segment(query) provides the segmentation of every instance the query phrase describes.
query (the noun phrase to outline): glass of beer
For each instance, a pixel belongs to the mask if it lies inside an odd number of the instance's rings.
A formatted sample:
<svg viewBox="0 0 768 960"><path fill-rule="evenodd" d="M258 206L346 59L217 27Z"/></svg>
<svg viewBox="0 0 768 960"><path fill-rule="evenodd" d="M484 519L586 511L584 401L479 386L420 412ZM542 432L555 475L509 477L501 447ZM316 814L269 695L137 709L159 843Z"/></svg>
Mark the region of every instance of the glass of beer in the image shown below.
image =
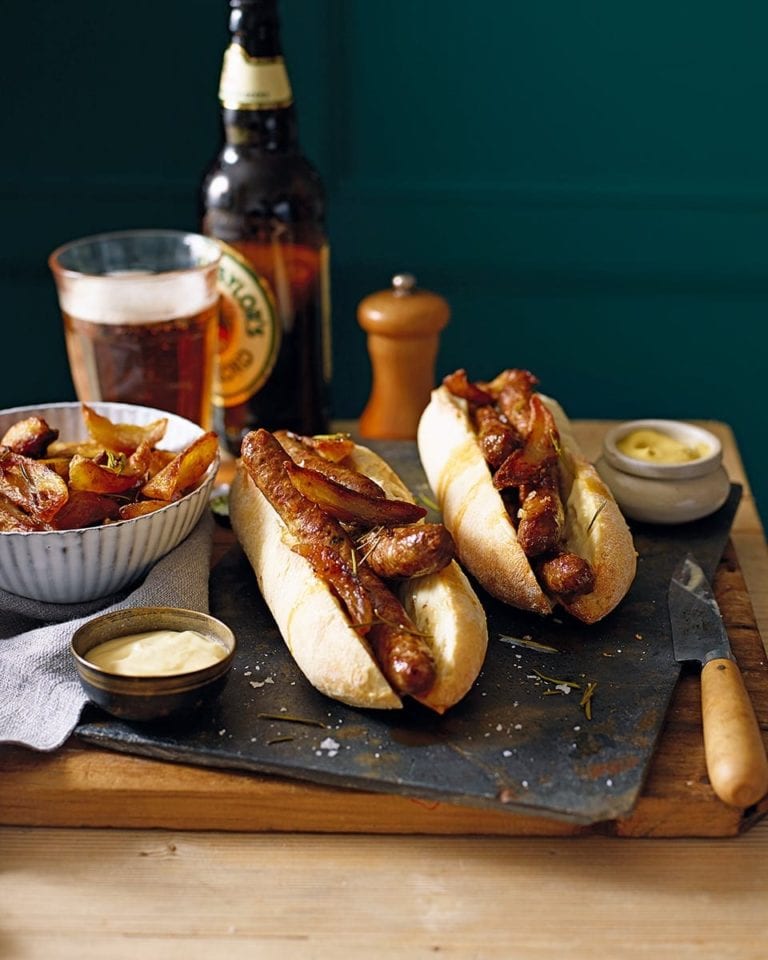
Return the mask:
<svg viewBox="0 0 768 960"><path fill-rule="evenodd" d="M221 251L217 242L198 234L167 230L135 230L102 234L73 241L54 250L49 259L63 316L67 351L75 390L80 401L106 401L134 403L176 413L210 429L212 414L212 392L217 354L219 292L216 284Z"/></svg>

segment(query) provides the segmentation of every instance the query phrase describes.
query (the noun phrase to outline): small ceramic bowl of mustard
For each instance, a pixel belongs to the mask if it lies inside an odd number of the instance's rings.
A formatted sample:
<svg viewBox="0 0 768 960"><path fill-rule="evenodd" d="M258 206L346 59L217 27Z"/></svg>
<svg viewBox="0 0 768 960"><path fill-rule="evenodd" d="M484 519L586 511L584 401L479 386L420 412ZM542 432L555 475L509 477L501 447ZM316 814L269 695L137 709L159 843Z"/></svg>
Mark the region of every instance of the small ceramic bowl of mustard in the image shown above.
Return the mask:
<svg viewBox="0 0 768 960"><path fill-rule="evenodd" d="M596 464L597 470L612 492L625 517L643 522L666 524L686 523L709 515L721 507L729 496L730 482L722 463L722 446L719 438L705 428L683 421L659 419L643 419L624 422L610 429L604 436L602 454Z"/></svg>
<svg viewBox="0 0 768 960"><path fill-rule="evenodd" d="M193 712L211 701L223 689L235 655L236 641L233 633L224 623L209 615L197 611L165 607L142 607L115 611L90 620L74 633L70 645L81 683L91 701L117 718L134 721L163 720Z"/></svg>

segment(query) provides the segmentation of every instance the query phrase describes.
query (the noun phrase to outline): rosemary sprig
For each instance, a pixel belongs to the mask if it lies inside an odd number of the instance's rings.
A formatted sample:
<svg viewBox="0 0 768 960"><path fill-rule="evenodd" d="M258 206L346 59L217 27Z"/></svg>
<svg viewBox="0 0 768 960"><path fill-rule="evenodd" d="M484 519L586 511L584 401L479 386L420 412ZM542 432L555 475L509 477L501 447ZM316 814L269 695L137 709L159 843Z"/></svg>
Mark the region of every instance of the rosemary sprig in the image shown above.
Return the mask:
<svg viewBox="0 0 768 960"><path fill-rule="evenodd" d="M589 534L595 522L607 503L605 499L597 509L590 521L589 525L587 527L586 533Z"/></svg>
<svg viewBox="0 0 768 960"><path fill-rule="evenodd" d="M108 469L115 471L118 475L122 473L127 463L127 459L124 453L117 453L108 449L106 452L107 457L107 461L106 465Z"/></svg>
<svg viewBox="0 0 768 960"><path fill-rule="evenodd" d="M592 699L597 685L597 681L589 681L583 694L580 701L580 707L584 708L585 715L588 720L592 720Z"/></svg>
<svg viewBox="0 0 768 960"><path fill-rule="evenodd" d="M560 651L553 647L527 638L517 638L502 634L497 638L502 642L507 643L511 645L523 647L540 652L551 653L559 653Z"/></svg>
<svg viewBox="0 0 768 960"><path fill-rule="evenodd" d="M566 686L573 689L579 689L581 688L579 683L573 681L554 678L548 676L536 669L532 668L534 673L541 679L556 686Z"/></svg>
<svg viewBox="0 0 768 960"><path fill-rule="evenodd" d="M566 687L569 693L571 689L582 690L581 684L570 680L564 680L551 677L544 674L539 670L532 668L534 674L542 680L553 685L556 689L548 689L544 691L544 695L551 695L564 692L562 688ZM587 720L592 720L592 701L597 685L597 681L586 681L586 685L580 699L579 705L584 711Z"/></svg>
<svg viewBox="0 0 768 960"><path fill-rule="evenodd" d="M286 714L280 714L258 713L256 718L277 721L282 721L318 727L326 730L326 726L323 722L312 719Z"/></svg>

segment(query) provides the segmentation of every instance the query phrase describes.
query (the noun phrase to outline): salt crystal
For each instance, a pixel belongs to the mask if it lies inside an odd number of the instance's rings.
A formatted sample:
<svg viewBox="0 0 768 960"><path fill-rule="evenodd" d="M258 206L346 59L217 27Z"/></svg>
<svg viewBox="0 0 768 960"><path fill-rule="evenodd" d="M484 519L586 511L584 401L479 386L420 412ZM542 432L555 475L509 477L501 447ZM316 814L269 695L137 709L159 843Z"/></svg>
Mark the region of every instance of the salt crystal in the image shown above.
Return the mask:
<svg viewBox="0 0 768 960"><path fill-rule="evenodd" d="M332 738L328 737L321 742L320 746L320 750L326 750L329 757L335 757L338 753L340 745Z"/></svg>

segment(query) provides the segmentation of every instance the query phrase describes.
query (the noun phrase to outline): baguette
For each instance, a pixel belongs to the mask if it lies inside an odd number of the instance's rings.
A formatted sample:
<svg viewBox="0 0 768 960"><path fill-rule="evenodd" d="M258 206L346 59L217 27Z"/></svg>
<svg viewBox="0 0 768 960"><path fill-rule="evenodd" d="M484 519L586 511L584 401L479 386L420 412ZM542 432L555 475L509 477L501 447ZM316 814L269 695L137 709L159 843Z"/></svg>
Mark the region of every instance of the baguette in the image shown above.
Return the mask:
<svg viewBox="0 0 768 960"><path fill-rule="evenodd" d="M628 592L636 574L636 554L630 531L608 487L577 446L567 415L556 401L531 390L537 379L524 371L506 371L490 382L470 384L463 370L455 372L434 390L418 425L417 440L422 465L442 511L443 520L453 536L461 563L491 595L515 607L547 616L559 605L580 621L593 624L611 612ZM505 473L519 480L521 462L524 467L530 444L551 445L550 454L542 459L554 473L555 499L559 498L561 512L557 538L541 548L524 549L519 534L529 488L500 480ZM498 419L512 440L489 465L489 448L480 444L484 416ZM582 584L558 583L547 561L565 556L591 573ZM507 398L507 414L499 413L498 401L505 388L514 395L514 403ZM532 439L534 419L539 423L539 437Z"/></svg>
<svg viewBox="0 0 768 960"><path fill-rule="evenodd" d="M465 574L453 558L438 571L397 581L384 581L370 571L365 540L358 542L360 530L351 522L336 526L338 521L297 489L296 479L290 480L302 458L284 451L297 441L289 434L281 442L265 430L246 435L230 493L230 516L234 530L254 570L258 586L297 665L311 684L325 695L358 708L399 709L408 696L440 714L458 702L471 688L482 666L487 648L487 624L483 609ZM336 532L322 556L324 564L336 565L352 543L352 575L343 583L356 598L361 584L365 601L373 595L374 619L398 618L397 609L404 609L412 624L413 639L427 646L432 666L431 682L411 690L402 688L399 677L381 663L389 648L371 639L382 624L368 627L352 614L344 593L318 574L318 550L326 528ZM349 452L337 465L375 481L387 500L415 506L413 496L390 466L370 449L349 443ZM298 529L292 517L306 511L305 528L313 531L311 537ZM345 502L352 496L366 497L367 493L353 494L345 487L339 498ZM318 480L312 469L300 479ZM381 613L391 608L394 599L396 613Z"/></svg>

